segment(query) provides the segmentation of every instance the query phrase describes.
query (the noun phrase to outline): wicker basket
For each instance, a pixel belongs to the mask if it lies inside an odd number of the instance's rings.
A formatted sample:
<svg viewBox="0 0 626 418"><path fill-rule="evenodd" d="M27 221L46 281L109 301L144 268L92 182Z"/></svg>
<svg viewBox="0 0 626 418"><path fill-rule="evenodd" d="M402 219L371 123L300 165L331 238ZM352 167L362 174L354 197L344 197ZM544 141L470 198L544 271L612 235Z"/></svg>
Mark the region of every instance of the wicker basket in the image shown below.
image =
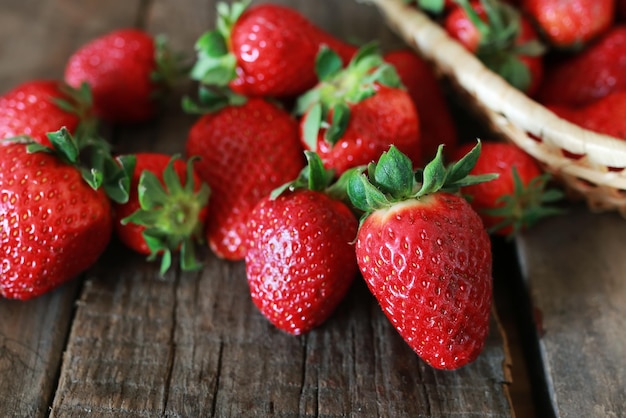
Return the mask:
<svg viewBox="0 0 626 418"><path fill-rule="evenodd" d="M572 199L585 199L591 212L618 211L626 219L626 141L585 130L557 116L518 90L512 87L502 78L485 67L476 57L455 41L436 23L414 6L405 4L403 0L360 0L375 5L384 17L389 27L426 59L434 65L435 70L451 82L468 102L487 123L491 131L514 143L536 159L561 183Z"/></svg>

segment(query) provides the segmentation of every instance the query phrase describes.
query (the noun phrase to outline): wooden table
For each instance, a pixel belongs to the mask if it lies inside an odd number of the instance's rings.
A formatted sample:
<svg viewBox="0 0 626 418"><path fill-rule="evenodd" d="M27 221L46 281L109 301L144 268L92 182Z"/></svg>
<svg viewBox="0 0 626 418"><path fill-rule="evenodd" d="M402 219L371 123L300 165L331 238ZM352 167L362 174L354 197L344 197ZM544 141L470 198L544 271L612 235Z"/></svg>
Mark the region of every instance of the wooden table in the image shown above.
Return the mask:
<svg viewBox="0 0 626 418"><path fill-rule="evenodd" d="M488 345L475 363L454 372L436 371L419 360L392 328L361 280L356 282L345 301L325 325L305 336L293 337L276 330L257 312L249 297L243 263L222 262L205 250L203 271L186 275L174 270L159 280L156 267L114 242L94 268L54 292L27 302L0 300L0 417L220 416L491 417L620 417L626 406L626 221L615 214L590 214L584 207L573 205L567 215L545 222L513 243L494 240L496 301ZM0 93L29 78L61 78L66 58L83 43L111 29L126 26L140 26L155 34L166 33L174 47L193 57L193 44L199 35L214 25L215 3L190 0L131 0L106 2L95 0L0 0ZM384 24L376 8L352 1L286 1L320 26L345 39L359 41L378 39L385 49L403 45ZM191 83L180 90L159 119L142 126L105 126L105 132L119 151L152 150L170 153L180 152L194 118L180 111L180 97L193 89Z"/></svg>

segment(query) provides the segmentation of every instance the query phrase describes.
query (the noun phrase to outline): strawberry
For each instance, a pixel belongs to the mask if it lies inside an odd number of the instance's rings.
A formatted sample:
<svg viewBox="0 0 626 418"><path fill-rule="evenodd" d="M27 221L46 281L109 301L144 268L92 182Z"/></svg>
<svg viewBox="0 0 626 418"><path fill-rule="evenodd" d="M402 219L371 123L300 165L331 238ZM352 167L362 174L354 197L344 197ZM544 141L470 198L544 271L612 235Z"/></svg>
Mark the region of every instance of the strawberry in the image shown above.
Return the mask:
<svg viewBox="0 0 626 418"><path fill-rule="evenodd" d="M97 135L98 121L92 114L92 105L90 87L86 84L82 84L79 89L72 88L61 82L53 80L33 80L21 84L0 98L0 146L13 142L7 139L22 139L28 142L34 141L40 145L36 150L45 151L52 147L48 134L57 132L56 138L63 137L60 143L71 142L77 149L73 163L82 169L83 175L94 188L103 187L108 197L117 202L125 202L128 198L128 174L111 155L111 147L105 139ZM80 153L82 160L78 161Z"/></svg>
<svg viewBox="0 0 626 418"><path fill-rule="evenodd" d="M484 0L478 1L458 0L459 6L449 12L443 23L445 29L450 36L458 41L467 49L474 54L490 69L501 76L513 86L529 95L534 95L543 76L543 56L544 49L535 30L528 19L513 7L505 3L495 0Z"/></svg>
<svg viewBox="0 0 626 418"><path fill-rule="evenodd" d="M161 254L161 275L171 266L171 253L180 250L181 254L180 262L183 272L201 267L194 257L194 243L200 240L203 234L210 191L209 187L199 179L193 168L193 161L184 162L174 157L159 153L138 153L133 155L135 162L130 189L130 198L126 203L114 205L116 221L115 230L121 241L131 249L141 254L149 255L150 261Z"/></svg>
<svg viewBox="0 0 626 418"><path fill-rule="evenodd" d="M85 99L79 100L80 93L72 90L55 80L33 80L22 83L0 97L0 139L26 135L43 145L50 146L47 133L56 131L63 127L72 133L76 131L82 119L86 119L89 111L89 102Z"/></svg>
<svg viewBox="0 0 626 418"><path fill-rule="evenodd" d="M207 240L212 250L220 257L232 260L244 259L247 215L256 203L277 187L296 177L304 165L301 146L298 137L298 126L294 118L282 108L261 98L251 98L240 105L230 105L203 116L191 127L186 144L187 157L199 156L200 160L196 164L197 173L212 189L207 226Z"/></svg>
<svg viewBox="0 0 626 418"><path fill-rule="evenodd" d="M522 0L522 8L539 28L542 35L550 45L560 48L574 48L584 46L595 38L609 29L613 23L615 12L615 0Z"/></svg>
<svg viewBox="0 0 626 418"><path fill-rule="evenodd" d="M488 334L492 295L492 257L490 240L480 218L465 199L451 192L462 185L489 179L494 176L466 177L480 151L479 145L464 159L446 168L442 163L442 146L436 156L423 170L414 173L410 159L393 147L368 167L367 174L355 170L348 178L348 195L355 206L365 212L357 235L356 250L358 266L368 287L395 328L407 343L422 359L435 368L456 369L474 361L481 352Z"/></svg>
<svg viewBox="0 0 626 418"><path fill-rule="evenodd" d="M14 141L5 145L0 152L0 212L2 260L0 264L0 293L3 297L25 300L39 296L72 279L92 265L106 248L110 239L112 228L111 205L103 190L94 190L81 177L81 172L69 163L75 163L78 147L68 141L69 136L66 129L48 136L53 149L48 152L32 152L40 147Z"/></svg>
<svg viewBox="0 0 626 418"><path fill-rule="evenodd" d="M267 3L247 7L248 2L236 2L229 6L220 2L217 7L218 13L217 29L203 34L196 42L197 60L191 72L191 78L207 85L228 86L237 93L247 96L294 97L313 87L317 81L314 66L316 56L321 46L325 45L337 51L346 63L355 52L356 48L335 38L315 25L295 10L285 6Z"/></svg>
<svg viewBox="0 0 626 418"><path fill-rule="evenodd" d="M335 170L338 176L350 168L376 160L392 143L410 156L419 165L419 117L410 96L403 87L393 66L385 62L374 45L370 44L361 48L348 65L344 69L340 57L330 49L324 47L318 56L316 68L320 81L317 86L299 97L296 107L296 113L303 115L301 121L301 138L306 149L316 152L322 159L326 168Z"/></svg>
<svg viewBox="0 0 626 418"><path fill-rule="evenodd" d="M546 107L559 116L588 130L626 140L626 90L616 92L608 95L600 99L585 106L576 108L556 105L550 105Z"/></svg>
<svg viewBox="0 0 626 418"><path fill-rule="evenodd" d="M581 52L573 55L568 55L558 60L553 64L547 67L545 77L536 99L545 104L563 105L573 107L583 106L595 101L613 92L626 89L626 35L626 25L622 24L614 27Z"/></svg>
<svg viewBox="0 0 626 418"><path fill-rule="evenodd" d="M512 143L492 142L483 142L480 156L470 174L479 175L493 173L498 174L498 178L487 183L480 183L461 188L462 193L469 197L470 203L480 216L488 231L498 235L511 236L529 228L545 217L561 213L559 209L547 205L564 197L557 189L545 190L550 177L548 173L544 174L536 161L529 155ZM455 149L451 156L452 159L460 159L471 150L473 144L464 144Z"/></svg>
<svg viewBox="0 0 626 418"><path fill-rule="evenodd" d="M449 12L457 6L459 0L404 0L408 3L415 2L418 7L423 10L437 16L444 14ZM517 7L522 0L502 0L503 2Z"/></svg>
<svg viewBox="0 0 626 418"><path fill-rule="evenodd" d="M420 126L419 136L420 140L420 149L419 154L423 160L429 160L433 158L440 144L445 144L445 149L453 149L458 141L458 134L443 91L434 72L427 62L412 50L408 49L400 49L389 52L384 55L384 60L394 66L402 83L411 97L419 116Z"/></svg>
<svg viewBox="0 0 626 418"><path fill-rule="evenodd" d="M174 81L178 73L177 64L167 48L162 37L155 38L141 29L125 28L111 31L92 40L81 47L69 57L64 74L64 79L69 85L77 87L86 82L90 85L93 96L94 110L101 119L114 123L133 123L145 121L153 117L158 107L156 99L165 92Z"/></svg>
<svg viewBox="0 0 626 418"><path fill-rule="evenodd" d="M358 225L357 219L348 206L341 201L333 198L330 183L335 174L324 170L320 157L311 152L306 152L309 163L302 172L298 179L261 200L251 212L248 221L247 253L245 257L247 278L253 302L264 316L279 329L294 335L304 334L326 321L346 294L358 271L353 243Z"/></svg>

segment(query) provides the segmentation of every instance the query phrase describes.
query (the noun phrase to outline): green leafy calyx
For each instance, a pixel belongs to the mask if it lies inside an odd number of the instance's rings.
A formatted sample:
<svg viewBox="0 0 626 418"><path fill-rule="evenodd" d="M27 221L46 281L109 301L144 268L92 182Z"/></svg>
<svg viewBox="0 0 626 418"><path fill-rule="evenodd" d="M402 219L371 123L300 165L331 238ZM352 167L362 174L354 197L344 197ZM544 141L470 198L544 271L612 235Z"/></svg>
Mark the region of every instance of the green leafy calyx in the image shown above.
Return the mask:
<svg viewBox="0 0 626 418"><path fill-rule="evenodd" d="M188 159L185 185L182 183L174 168L174 163L178 157L174 156L169 162L162 175L163 184L155 174L145 169L141 174L138 186L138 197L141 208L121 221L125 224L132 223L144 226L143 237L151 252L148 260L154 260L161 254L161 263L160 270L163 275L171 266L172 255L173 251L180 251L180 265L183 270L194 270L201 267L195 256L194 243L202 238L203 225L201 214L209 201L210 191L208 184L202 183L198 190L194 178L193 164L195 158Z"/></svg>
<svg viewBox="0 0 626 418"><path fill-rule="evenodd" d="M521 29L521 15L519 11L506 3L495 0L480 0L486 15L486 20L483 20L472 6L469 0L454 0L458 5L463 8L468 18L480 34L480 41L476 55L487 67L501 76L513 86L522 91L526 91L532 83L532 76L528 67L520 59L525 56L539 56L545 52L545 48L539 40L531 40L518 45L518 40Z"/></svg>
<svg viewBox="0 0 626 418"><path fill-rule="evenodd" d="M303 115L304 139L310 149L315 150L320 129L325 129L324 139L332 144L336 143L343 135L348 125L351 106L360 102L376 94L377 85L383 85L391 87L402 87L401 81L394 67L384 61L375 43L370 43L360 48L347 66L343 67L341 59L336 52L326 46L322 47L316 59L316 71L319 81L318 85L298 98L295 109L296 114Z"/></svg>
<svg viewBox="0 0 626 418"><path fill-rule="evenodd" d="M77 114L80 118L80 122L73 136L65 128L47 135L54 149L60 150L65 149L60 156L62 160L77 167L81 172L85 181L94 189L102 187L109 198L118 204L128 202L130 183L134 166L134 157L114 158L112 154L112 148L108 141L98 134L98 120L92 113L93 103L91 89L87 83L82 83L80 87L75 89L67 85L62 85L62 91L68 99L58 99L54 102L63 110ZM70 160L65 152L71 149L74 155Z"/></svg>
<svg viewBox="0 0 626 418"><path fill-rule="evenodd" d="M515 166L512 171L514 186L513 193L501 196L496 203L500 206L492 209L484 209L480 212L493 217L501 218L500 222L489 228L490 234L510 230L509 237L513 237L518 233L531 227L546 217L558 215L563 213L562 209L553 205L564 198L564 193L558 189L546 189L551 177L549 173L545 173L532 179L527 185L523 183Z"/></svg>
<svg viewBox="0 0 626 418"><path fill-rule="evenodd" d="M199 115L216 112L225 107L230 106L241 106L247 102L247 97L234 93L229 87L209 86L200 85L198 89L198 99L194 100L188 96L184 96L182 100L182 108L185 113Z"/></svg>
<svg viewBox="0 0 626 418"><path fill-rule="evenodd" d="M300 172L297 178L280 186L272 191L270 196L273 200L287 191L292 191L298 189L306 189L316 191L324 191L331 183L334 178L334 170L326 170L321 159L317 153L310 151L304 151L307 162L307 164Z"/></svg>
<svg viewBox="0 0 626 418"><path fill-rule="evenodd" d="M350 206L350 203L347 194L347 180L351 174L357 168L353 168L346 171L337 179L335 179L335 171L332 169L326 169L321 159L318 154L312 151L304 151L307 160L307 164L301 171L299 175L295 180L288 182L272 191L270 198L274 199L288 191L293 191L299 189L306 189L321 192L326 194L333 199L341 201Z"/></svg>
<svg viewBox="0 0 626 418"><path fill-rule="evenodd" d="M155 49L154 55L156 67L151 76L152 82L156 84L157 88L154 94L157 100L163 99L167 94L171 92L178 82L182 80L190 71L190 66L184 54L174 52L169 44L167 36L162 33L154 37Z"/></svg>
<svg viewBox="0 0 626 418"><path fill-rule="evenodd" d="M393 146L379 158L378 162L371 163L366 169L356 170L350 173L347 182L347 193L353 205L364 213L364 217L376 210L391 206L396 203L412 199L419 199L425 196L441 191L454 193L464 186L480 183L494 179L498 175L490 174L476 176L469 174L476 162L480 153L481 144L479 140L477 145L461 159L446 166L442 157L443 145L440 145L435 158L422 169L414 171L410 158Z"/></svg>
<svg viewBox="0 0 626 418"><path fill-rule="evenodd" d="M236 68L237 60L235 56L229 49L230 36L233 26L249 5L250 1L244 1L242 2L236 2L229 6L227 3L222 2L218 3L217 8L218 17L215 30L206 32L197 40L195 47L197 55L197 59L191 70L190 75L191 79L196 80L206 85L225 86L236 77Z"/></svg>

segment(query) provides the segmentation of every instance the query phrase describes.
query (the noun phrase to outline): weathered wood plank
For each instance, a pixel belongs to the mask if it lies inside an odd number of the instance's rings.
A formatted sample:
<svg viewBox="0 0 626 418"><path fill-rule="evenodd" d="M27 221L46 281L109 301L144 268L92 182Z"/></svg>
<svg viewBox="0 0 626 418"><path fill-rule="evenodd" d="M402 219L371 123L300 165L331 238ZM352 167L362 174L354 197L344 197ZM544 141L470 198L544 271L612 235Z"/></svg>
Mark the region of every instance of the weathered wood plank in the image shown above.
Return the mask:
<svg viewBox="0 0 626 418"><path fill-rule="evenodd" d="M51 416L175 416L381 416L442 417L450 415L512 417L506 390L508 362L500 329L494 319L488 346L477 362L456 372L435 371L421 362L391 327L362 281L358 281L330 321L306 336L293 337L276 330L259 313L250 300L243 263L222 262L207 252L203 271L192 275L173 271L160 280L155 266L115 245L88 276L77 307ZM341 36L367 40L378 37L388 45L401 45L386 28L374 9L351 2L282 1L298 7L320 25ZM144 23L152 33L167 33L173 45L192 53L194 40L213 23L213 16L200 1L157 0L149 5ZM145 126L121 129L114 138L121 151L154 150L171 153L183 151L184 138L194 118L183 115L175 101L161 119Z"/></svg>
<svg viewBox="0 0 626 418"><path fill-rule="evenodd" d="M0 300L0 367L0 416L19 416L38 417L45 416L55 388L58 371L65 342L70 325L72 308L77 294L78 283L70 283L38 299L26 302L5 300Z"/></svg>
<svg viewBox="0 0 626 418"><path fill-rule="evenodd" d="M626 405L626 261L624 254L626 243L626 221L615 214L593 214L578 206L570 214L544 222L518 240L519 256L524 276L527 280L532 302L541 315L537 326L545 332L539 342L554 411L559 417L614 417L623 416Z"/></svg>
<svg viewBox="0 0 626 418"><path fill-rule="evenodd" d="M357 282L346 300L328 323L305 337L293 337L276 330L256 310L249 298L242 263L225 263L208 254L202 274L168 274L164 280L157 279L155 268L136 257L130 257L119 249L109 252L101 268L91 274L79 302L52 416L82 416L87 410L94 416L129 414L136 416L252 416L420 416L443 417L461 413L465 416L512 416L506 395L505 355L499 330L494 320L486 350L476 363L455 372L437 371L423 364L393 330L362 282Z"/></svg>
<svg viewBox="0 0 626 418"><path fill-rule="evenodd" d="M82 280L77 279L49 294L27 302L0 300L0 384L0 416L26 416L31 417L46 416L56 385L62 354L72 318L74 302ZM4 0L0 6L0 93L4 93L19 83L35 78L61 78L65 60L78 45L112 24L132 24L134 11L138 10L138 1L117 2L105 5L96 1L75 2Z"/></svg>

